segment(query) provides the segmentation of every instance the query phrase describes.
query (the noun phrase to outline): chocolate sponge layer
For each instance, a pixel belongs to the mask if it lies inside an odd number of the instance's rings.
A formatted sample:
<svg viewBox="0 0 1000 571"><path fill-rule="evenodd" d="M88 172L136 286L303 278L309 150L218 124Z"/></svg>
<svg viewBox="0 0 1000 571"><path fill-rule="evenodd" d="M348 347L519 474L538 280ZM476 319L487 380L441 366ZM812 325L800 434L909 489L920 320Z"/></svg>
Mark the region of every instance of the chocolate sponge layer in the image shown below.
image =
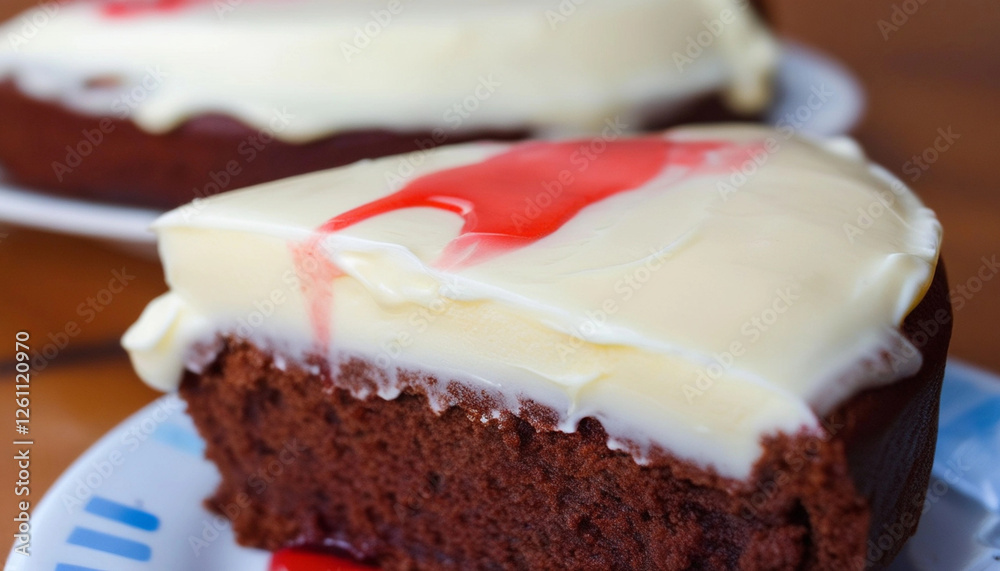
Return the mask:
<svg viewBox="0 0 1000 571"><path fill-rule="evenodd" d="M406 373L408 388L395 400L355 398L350 390L373 385L380 372L363 359L353 359L333 369L276 364L271 353L241 340L224 339L224 350L203 374L188 373L180 390L224 480L209 505L230 518L240 543L273 550L285 546L335 547L386 570L643 569L858 569L886 565L916 528L929 475L936 434L938 397L952 321L943 267L939 267L931 290L905 322L905 332L924 357L917 375L860 394L823 420L823 434L776 435L763 442L765 451L748 481L733 481L659 450L649 465L638 465L630 454L609 449L602 423L589 417L572 434L554 430L552 412L538 405L523 407L520 416L506 411L496 420L482 415L497 405L472 391L460 394L459 404L435 414L424 390L442 381L419 371Z"/></svg>

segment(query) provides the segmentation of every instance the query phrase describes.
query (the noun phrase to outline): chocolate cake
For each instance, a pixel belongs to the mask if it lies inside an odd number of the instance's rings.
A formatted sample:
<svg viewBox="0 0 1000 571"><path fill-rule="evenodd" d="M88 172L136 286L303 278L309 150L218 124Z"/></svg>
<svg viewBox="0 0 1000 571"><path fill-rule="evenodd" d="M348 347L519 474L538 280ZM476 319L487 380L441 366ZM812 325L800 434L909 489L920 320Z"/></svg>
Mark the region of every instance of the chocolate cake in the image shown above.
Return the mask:
<svg viewBox="0 0 1000 571"><path fill-rule="evenodd" d="M417 152L437 145L434 132L395 132L387 130L352 131L305 143L284 142L267 131L258 131L224 115L199 116L160 136L145 132L132 121L106 118L100 120L26 96L10 82L0 83L0 113L20 120L6 122L0 141L0 157L6 170L16 182L28 187L55 190L64 196L162 208L171 208L197 198L205 198L229 190L381 156ZM438 140L452 144L479 139L508 140L524 138L528 131L470 131L445 139L437 135ZM76 141L80 141L67 147L66 141Z"/></svg>
<svg viewBox="0 0 1000 571"><path fill-rule="evenodd" d="M392 157L231 193L168 213L156 225L171 291L151 304L123 340L141 377L156 388L179 389L223 479L209 505L230 518L240 543L272 550L289 547L335 550L382 569L860 569L886 566L917 527L933 456L939 395L951 324L945 272L939 258L941 226L902 183L870 164L851 140L804 141L756 126L687 127L640 138L594 141L476 143L435 150L413 175L387 189L383 177Z"/></svg>
<svg viewBox="0 0 1000 571"><path fill-rule="evenodd" d="M292 4L270 0L231 4L201 0L174 2L98 1L38 6L0 28L7 41L0 45L0 163L9 182L70 196L167 208L228 190L380 156L415 152L402 170L421 160L425 149L477 139L513 139L532 135L599 133L610 125L627 132L698 118L754 116L768 104L776 51L775 42L748 5L735 0L670 2L599 0L550 8L531 2L388 2L383 7L360 1L300 0Z"/></svg>

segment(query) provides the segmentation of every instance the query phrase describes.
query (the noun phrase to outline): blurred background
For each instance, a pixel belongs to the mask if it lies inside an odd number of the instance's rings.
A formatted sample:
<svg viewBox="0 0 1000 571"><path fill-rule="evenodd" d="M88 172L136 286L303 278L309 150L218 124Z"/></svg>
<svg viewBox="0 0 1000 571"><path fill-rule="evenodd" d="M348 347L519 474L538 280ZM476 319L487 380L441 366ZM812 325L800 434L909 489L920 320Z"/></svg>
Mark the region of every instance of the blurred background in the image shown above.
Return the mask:
<svg viewBox="0 0 1000 571"><path fill-rule="evenodd" d="M936 211L945 228L944 252L956 311L951 356L1000 372L1000 277L995 266L1000 253L1000 196L995 171L1000 162L1000 8L998 0L836 0L769 0L770 16L780 35L814 47L841 60L862 80L868 95L867 114L855 133L872 158L912 185L928 205ZM15 331L29 330L34 343L65 344L54 357L33 371L31 433L33 439L31 499L35 504L57 476L94 441L128 415L158 396L137 380L117 339L150 299L166 290L159 264L98 242L0 225L0 372L0 433L13 435L13 359ZM934 145L941 129L955 134L954 144L918 173L907 163ZM13 507L14 462L0 462L3 514ZM117 274L135 277L107 303L91 303ZM20 0L0 0L0 20L36 3ZM0 526L5 535L14 528L5 516Z"/></svg>

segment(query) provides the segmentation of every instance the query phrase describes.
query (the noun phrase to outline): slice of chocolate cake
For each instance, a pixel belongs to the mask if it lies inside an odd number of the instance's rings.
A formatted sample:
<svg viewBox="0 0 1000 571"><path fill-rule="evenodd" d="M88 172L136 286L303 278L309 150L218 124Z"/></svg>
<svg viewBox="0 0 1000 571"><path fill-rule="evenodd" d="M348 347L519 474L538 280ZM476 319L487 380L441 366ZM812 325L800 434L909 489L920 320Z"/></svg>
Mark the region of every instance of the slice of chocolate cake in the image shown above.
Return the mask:
<svg viewBox="0 0 1000 571"><path fill-rule="evenodd" d="M140 375L151 385L183 395L223 480L210 505L231 517L239 542L272 550L289 546L336 548L387 570L418 569L859 569L886 564L917 527L933 454L939 392L952 318L939 259L940 225L905 185L869 163L850 140L811 142L755 126L686 127L643 138L463 145L432 151L412 175L398 180L390 157L232 193L174 210L155 224L171 291L151 304L123 340Z"/></svg>
<svg viewBox="0 0 1000 571"><path fill-rule="evenodd" d="M532 133L597 133L610 124L631 131L676 120L685 111L716 112L721 98L731 117L756 115L767 105L777 54L776 43L748 3L735 0L594 0L545 4L532 0L258 0L234 2L203 0L97 0L40 5L0 27L0 166L18 184L80 197L170 207L232 189L379 156L422 151L434 147L482 138L518 139Z"/></svg>

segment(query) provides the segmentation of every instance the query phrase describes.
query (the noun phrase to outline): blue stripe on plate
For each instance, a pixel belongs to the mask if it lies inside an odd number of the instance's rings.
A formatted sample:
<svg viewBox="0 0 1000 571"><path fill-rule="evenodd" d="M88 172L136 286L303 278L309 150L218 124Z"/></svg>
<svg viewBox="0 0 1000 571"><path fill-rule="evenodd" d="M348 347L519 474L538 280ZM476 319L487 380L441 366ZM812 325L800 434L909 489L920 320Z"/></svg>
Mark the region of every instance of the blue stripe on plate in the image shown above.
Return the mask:
<svg viewBox="0 0 1000 571"><path fill-rule="evenodd" d="M124 538L85 528L76 527L67 541L68 543L120 556L138 561L148 561L152 555L150 547L144 544Z"/></svg>
<svg viewBox="0 0 1000 571"><path fill-rule="evenodd" d="M85 511L95 515L146 531L154 531L159 527L160 521L156 516L148 512L100 497L95 496L86 504Z"/></svg>
<svg viewBox="0 0 1000 571"><path fill-rule="evenodd" d="M68 564L60 563L56 565L55 571L101 571L96 569L74 565Z"/></svg>
<svg viewBox="0 0 1000 571"><path fill-rule="evenodd" d="M204 441L194 432L186 428L170 423L165 423L157 427L152 436L156 440L182 451L196 456L201 457L205 448Z"/></svg>

